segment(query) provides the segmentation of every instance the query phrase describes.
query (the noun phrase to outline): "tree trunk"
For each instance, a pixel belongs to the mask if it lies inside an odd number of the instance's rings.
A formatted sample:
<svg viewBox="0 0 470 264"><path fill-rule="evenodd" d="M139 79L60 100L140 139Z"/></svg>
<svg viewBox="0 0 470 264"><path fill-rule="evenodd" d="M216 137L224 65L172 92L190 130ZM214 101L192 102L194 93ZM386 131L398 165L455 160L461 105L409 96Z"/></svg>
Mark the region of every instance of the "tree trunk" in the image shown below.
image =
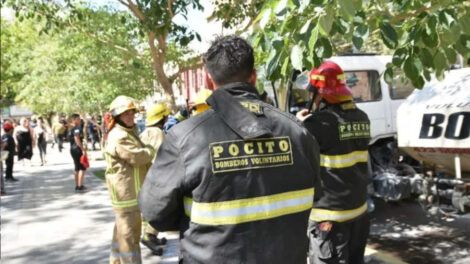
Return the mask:
<svg viewBox="0 0 470 264"><path fill-rule="evenodd" d="M165 61L164 61L166 49L164 47L160 47L161 51L158 51L155 45L155 40L156 40L154 32L148 32L149 40L149 45L151 50L153 65L157 81L162 87L167 96L169 97L172 108L176 105L175 98L172 87L173 82L168 78L164 70L164 65ZM159 41L159 46L165 45L165 43L160 43Z"/></svg>

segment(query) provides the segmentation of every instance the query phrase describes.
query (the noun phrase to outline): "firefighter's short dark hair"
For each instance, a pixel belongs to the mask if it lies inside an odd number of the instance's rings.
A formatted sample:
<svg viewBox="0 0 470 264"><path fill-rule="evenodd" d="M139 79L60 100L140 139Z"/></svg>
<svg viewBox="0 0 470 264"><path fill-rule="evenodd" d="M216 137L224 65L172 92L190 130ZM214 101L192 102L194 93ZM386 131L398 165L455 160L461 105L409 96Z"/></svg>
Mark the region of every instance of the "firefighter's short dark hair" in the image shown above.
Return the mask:
<svg viewBox="0 0 470 264"><path fill-rule="evenodd" d="M76 113L75 113L71 115L71 119L73 120L81 117L80 116L80 115Z"/></svg>
<svg viewBox="0 0 470 264"><path fill-rule="evenodd" d="M247 82L252 74L254 67L254 60L253 49L249 43L241 37L234 35L227 36L220 36L215 39L206 53L204 54L203 59L206 69L216 84L221 85L233 82Z"/></svg>

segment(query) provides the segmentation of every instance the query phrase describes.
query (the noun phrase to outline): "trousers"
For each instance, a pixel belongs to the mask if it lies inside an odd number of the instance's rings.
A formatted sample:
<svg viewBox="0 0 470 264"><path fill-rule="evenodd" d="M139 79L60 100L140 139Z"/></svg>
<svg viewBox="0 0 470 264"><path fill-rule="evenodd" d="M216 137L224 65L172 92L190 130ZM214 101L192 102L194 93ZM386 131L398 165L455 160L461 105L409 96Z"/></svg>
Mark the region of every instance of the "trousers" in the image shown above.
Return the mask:
<svg viewBox="0 0 470 264"><path fill-rule="evenodd" d="M364 256L370 224L368 215L364 213L364 215L350 221L344 223L329 221L318 222L312 221L309 222L309 237L310 243L308 256L310 264L364 264Z"/></svg>
<svg viewBox="0 0 470 264"><path fill-rule="evenodd" d="M139 246L140 241L142 221L141 215L139 211L123 212L115 210L115 223L111 247L110 264L122 264L129 263L138 264L142 263L140 245Z"/></svg>

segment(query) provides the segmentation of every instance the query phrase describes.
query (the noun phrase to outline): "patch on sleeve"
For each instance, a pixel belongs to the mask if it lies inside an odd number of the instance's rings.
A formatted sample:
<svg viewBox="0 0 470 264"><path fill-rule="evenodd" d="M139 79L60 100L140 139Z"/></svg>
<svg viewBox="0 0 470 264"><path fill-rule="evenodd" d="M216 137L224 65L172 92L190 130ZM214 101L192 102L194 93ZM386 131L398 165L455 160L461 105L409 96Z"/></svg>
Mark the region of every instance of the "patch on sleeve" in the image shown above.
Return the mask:
<svg viewBox="0 0 470 264"><path fill-rule="evenodd" d="M74 129L73 133L75 134L73 135L80 135L81 133L80 134L80 129L76 128L78 129Z"/></svg>
<svg viewBox="0 0 470 264"><path fill-rule="evenodd" d="M287 136L284 137L262 138L248 141L238 140L218 142L211 143L209 146L212 169L213 173L237 171L285 166L293 165L293 156L290 138Z"/></svg>
<svg viewBox="0 0 470 264"><path fill-rule="evenodd" d="M339 133L339 138L340 140L344 140L358 138L370 138L370 123L366 121L362 122L351 122L341 123L338 125Z"/></svg>
<svg viewBox="0 0 470 264"><path fill-rule="evenodd" d="M262 106L259 103L247 101L241 101L240 104L251 112L257 115L262 115L264 114Z"/></svg>

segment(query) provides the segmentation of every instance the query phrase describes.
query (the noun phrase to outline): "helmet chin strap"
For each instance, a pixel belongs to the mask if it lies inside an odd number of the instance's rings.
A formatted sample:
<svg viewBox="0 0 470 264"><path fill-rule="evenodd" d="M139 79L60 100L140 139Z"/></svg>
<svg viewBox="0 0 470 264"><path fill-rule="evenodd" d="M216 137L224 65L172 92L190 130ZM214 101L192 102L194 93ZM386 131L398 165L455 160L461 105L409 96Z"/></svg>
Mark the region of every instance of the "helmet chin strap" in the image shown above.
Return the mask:
<svg viewBox="0 0 470 264"><path fill-rule="evenodd" d="M133 128L134 126L135 125L131 126L127 126L122 120L119 119L121 118L116 118L115 120L117 121L115 122L122 126L126 128Z"/></svg>
<svg viewBox="0 0 470 264"><path fill-rule="evenodd" d="M307 107L308 112L312 112L313 104L314 106L316 98L318 95L318 89L310 84L309 84L307 89L313 89L313 95L310 101L308 102ZM318 107L317 109L314 110L317 111L318 111Z"/></svg>

